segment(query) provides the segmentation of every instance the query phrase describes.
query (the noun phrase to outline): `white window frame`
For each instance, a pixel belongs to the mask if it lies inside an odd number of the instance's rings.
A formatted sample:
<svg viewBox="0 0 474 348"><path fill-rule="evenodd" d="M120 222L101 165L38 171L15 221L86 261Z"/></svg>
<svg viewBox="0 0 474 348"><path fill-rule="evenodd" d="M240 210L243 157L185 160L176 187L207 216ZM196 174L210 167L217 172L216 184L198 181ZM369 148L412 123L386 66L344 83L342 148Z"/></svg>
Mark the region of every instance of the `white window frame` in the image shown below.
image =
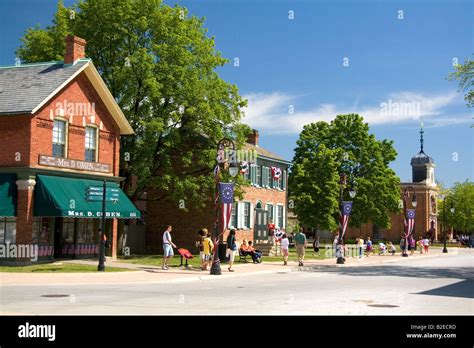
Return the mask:
<svg viewBox="0 0 474 348"><path fill-rule="evenodd" d="M281 229L284 229L285 227L285 206L282 204L278 204L280 203L276 204L275 215L276 217L275 226ZM282 207L282 214L281 219L282 217L282 223L280 227L279 219L280 221L280 216L278 211L278 207Z"/></svg>
<svg viewBox="0 0 474 348"><path fill-rule="evenodd" d="M92 124L87 124L85 127L85 131L84 142L86 147L87 141L87 128L94 128L95 130L95 147L96 145L95 152L95 162L98 162L99 146L99 129L96 125ZM84 160L85 158L85 152L87 149L85 146L84 153Z"/></svg>
<svg viewBox="0 0 474 348"><path fill-rule="evenodd" d="M268 211L268 206L271 205L272 207L271 211L272 211L271 221L272 219L275 225L276 224L275 217L275 204L274 204L271 202L267 202L265 205L265 210ZM270 222L270 216L268 216L268 222Z"/></svg>
<svg viewBox="0 0 474 348"><path fill-rule="evenodd" d="M65 135L64 138L64 157L61 158L68 158L68 150L69 126L69 122L66 118L60 117L55 117L53 121L52 141L52 149L54 144L54 123L55 121L59 121L64 122L65 125L64 130ZM52 154L55 158L56 156L53 155L53 151L52 150Z"/></svg>

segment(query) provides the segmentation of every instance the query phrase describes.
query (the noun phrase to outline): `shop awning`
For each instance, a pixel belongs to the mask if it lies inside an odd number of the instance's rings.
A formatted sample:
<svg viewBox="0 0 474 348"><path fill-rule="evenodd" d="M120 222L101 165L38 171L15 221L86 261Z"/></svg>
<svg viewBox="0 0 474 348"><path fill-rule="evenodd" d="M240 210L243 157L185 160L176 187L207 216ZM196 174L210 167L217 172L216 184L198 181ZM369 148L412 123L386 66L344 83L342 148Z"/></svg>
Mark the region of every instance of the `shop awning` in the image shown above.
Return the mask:
<svg viewBox="0 0 474 348"><path fill-rule="evenodd" d="M66 217L91 218L100 218L102 215L102 209L101 192L104 182L97 180L79 179L53 176L37 175L37 183L35 187L34 216ZM140 212L119 187L118 183L107 182L106 218L116 218L121 219L136 218L140 218Z"/></svg>
<svg viewBox="0 0 474 348"><path fill-rule="evenodd" d="M16 216L17 195L16 178L16 174L3 174L3 172L0 176L0 217L12 217Z"/></svg>

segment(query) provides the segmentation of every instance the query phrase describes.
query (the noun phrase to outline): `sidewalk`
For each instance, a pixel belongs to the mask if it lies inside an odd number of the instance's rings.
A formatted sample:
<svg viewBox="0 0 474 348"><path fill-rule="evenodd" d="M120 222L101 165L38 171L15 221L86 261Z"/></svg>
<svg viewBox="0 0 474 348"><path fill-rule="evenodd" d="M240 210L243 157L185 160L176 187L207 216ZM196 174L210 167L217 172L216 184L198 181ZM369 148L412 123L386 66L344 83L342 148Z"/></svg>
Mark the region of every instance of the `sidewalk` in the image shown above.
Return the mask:
<svg viewBox="0 0 474 348"><path fill-rule="evenodd" d="M107 259L106 266L130 269L130 272L88 273L0 273L0 285L24 285L83 284L123 284L136 283L183 282L201 280L213 280L250 275L310 270L315 268L338 267L364 267L372 265L397 262L404 262L416 259L434 257L441 257L453 255L456 251L451 248L451 253L443 254L441 249L433 248L428 255L416 253L411 256L405 258L397 254L393 256L373 256L360 258L346 258L345 265L337 265L335 258L320 260L307 260L304 267L298 267L296 261L289 261L289 266L283 266L282 262L264 262L260 264L249 263L245 264L234 263L235 272L227 272L227 264L221 264L222 276L211 276L208 271L202 271L195 268L173 267L168 270L162 270L160 265L155 266L134 264ZM66 263L97 265L97 260L67 260L61 262Z"/></svg>

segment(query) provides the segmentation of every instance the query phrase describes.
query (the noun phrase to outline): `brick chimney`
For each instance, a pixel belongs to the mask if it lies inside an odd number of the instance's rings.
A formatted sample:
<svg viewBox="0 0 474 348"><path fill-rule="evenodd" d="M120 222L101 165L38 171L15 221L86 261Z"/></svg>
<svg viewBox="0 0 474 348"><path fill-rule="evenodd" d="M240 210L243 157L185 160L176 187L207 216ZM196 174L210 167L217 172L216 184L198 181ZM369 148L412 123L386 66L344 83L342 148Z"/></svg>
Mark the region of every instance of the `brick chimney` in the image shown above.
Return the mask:
<svg viewBox="0 0 474 348"><path fill-rule="evenodd" d="M258 130L253 129L251 134L247 136L247 143L249 143L253 145L258 146L259 134Z"/></svg>
<svg viewBox="0 0 474 348"><path fill-rule="evenodd" d="M74 64L78 59L85 58L85 51L86 41L80 37L68 35L66 38L66 51L64 59L64 64Z"/></svg>

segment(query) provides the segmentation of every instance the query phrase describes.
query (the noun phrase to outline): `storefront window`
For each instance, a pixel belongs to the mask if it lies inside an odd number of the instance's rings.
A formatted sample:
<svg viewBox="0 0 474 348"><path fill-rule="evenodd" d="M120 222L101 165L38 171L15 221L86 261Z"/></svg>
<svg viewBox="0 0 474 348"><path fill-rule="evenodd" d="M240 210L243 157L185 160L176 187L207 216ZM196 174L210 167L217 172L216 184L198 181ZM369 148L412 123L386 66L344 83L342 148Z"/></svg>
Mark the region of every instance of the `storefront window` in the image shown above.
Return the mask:
<svg viewBox="0 0 474 348"><path fill-rule="evenodd" d="M95 229L94 220L90 219L78 219L77 224L77 229L78 237L77 241L78 243L89 244L94 244L95 242L94 238L95 236L94 231Z"/></svg>
<svg viewBox="0 0 474 348"><path fill-rule="evenodd" d="M10 244L16 242L16 217L0 217L0 243L6 243Z"/></svg>
<svg viewBox="0 0 474 348"><path fill-rule="evenodd" d="M74 242L74 219L70 218L65 218L63 219L62 230L62 239L64 243L69 243L73 244Z"/></svg>
<svg viewBox="0 0 474 348"><path fill-rule="evenodd" d="M43 245L50 245L50 233L52 233L52 219L47 217L35 217L33 223L33 243L37 243Z"/></svg>

